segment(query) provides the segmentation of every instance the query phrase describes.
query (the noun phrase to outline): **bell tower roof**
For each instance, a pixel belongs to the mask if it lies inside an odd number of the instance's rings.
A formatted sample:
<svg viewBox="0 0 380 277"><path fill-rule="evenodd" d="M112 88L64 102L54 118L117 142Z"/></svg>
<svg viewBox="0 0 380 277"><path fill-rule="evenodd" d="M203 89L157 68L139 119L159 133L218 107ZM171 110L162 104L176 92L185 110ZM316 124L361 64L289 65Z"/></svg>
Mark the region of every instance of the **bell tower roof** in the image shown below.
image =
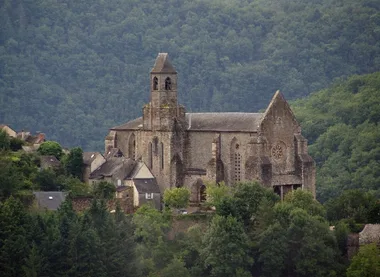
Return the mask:
<svg viewBox="0 0 380 277"><path fill-rule="evenodd" d="M175 69L169 60L168 53L159 53L155 61L154 67L152 68L151 73L166 73L175 74L177 73Z"/></svg>

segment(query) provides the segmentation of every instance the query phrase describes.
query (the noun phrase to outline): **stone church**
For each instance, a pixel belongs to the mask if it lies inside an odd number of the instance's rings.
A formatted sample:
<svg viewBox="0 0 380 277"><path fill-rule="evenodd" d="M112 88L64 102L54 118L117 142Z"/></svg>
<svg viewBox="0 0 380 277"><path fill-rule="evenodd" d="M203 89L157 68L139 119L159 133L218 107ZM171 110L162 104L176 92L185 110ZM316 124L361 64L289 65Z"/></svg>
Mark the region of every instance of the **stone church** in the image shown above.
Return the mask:
<svg viewBox="0 0 380 277"><path fill-rule="evenodd" d="M105 140L105 146L106 152L113 148L119 148L126 157L143 161L150 169L156 178L162 193L167 188L183 186L188 187L192 192L191 197L193 202L203 201L205 187L208 182L224 182L229 185L242 181L257 180L265 186L273 188L282 198L288 191L299 188L307 189L315 195L315 165L313 160L308 154L307 141L301 134L301 128L288 104L280 92L276 92L264 113L247 113L237 112L215 113L187 113L184 106L179 104L177 98L177 73L170 61L167 53L159 53L153 68L150 73L150 102L143 107L143 115L122 125L111 128L109 133Z"/></svg>

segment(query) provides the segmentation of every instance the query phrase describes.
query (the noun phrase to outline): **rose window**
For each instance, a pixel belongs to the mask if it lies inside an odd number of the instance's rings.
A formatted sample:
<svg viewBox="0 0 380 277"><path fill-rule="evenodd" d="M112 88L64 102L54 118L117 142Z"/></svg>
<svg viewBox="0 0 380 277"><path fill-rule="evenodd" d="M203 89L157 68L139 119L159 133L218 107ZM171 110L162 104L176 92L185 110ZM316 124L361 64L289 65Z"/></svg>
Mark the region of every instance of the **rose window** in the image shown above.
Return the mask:
<svg viewBox="0 0 380 277"><path fill-rule="evenodd" d="M272 149L272 156L276 159L281 159L283 156L283 148L280 144L276 144Z"/></svg>

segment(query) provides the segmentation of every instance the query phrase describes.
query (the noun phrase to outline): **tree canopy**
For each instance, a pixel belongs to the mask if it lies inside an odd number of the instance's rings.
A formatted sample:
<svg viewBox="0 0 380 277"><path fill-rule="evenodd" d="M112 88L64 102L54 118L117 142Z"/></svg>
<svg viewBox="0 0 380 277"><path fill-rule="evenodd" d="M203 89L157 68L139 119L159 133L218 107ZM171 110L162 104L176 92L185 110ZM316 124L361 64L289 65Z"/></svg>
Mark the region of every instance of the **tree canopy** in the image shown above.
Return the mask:
<svg viewBox="0 0 380 277"><path fill-rule="evenodd" d="M333 86L315 93L306 98L295 101L292 106L297 118L303 129L303 133L309 141L309 153L315 159L317 166L317 199L323 202L341 195L342 191L350 189L360 189L364 191L374 191L379 197L380 183L380 164L379 160L380 146L380 99L379 95L380 87L380 72L361 76L353 76L346 80L337 81Z"/></svg>
<svg viewBox="0 0 380 277"><path fill-rule="evenodd" d="M265 107L276 90L281 89L289 100L304 96L327 86L336 78L379 71L380 35L380 5L375 0L326 0L314 1L240 0L180 1L172 0L165 2L149 0L105 1L97 0L81 3L71 0L63 0L58 2L11 0L3 0L0 6L0 118L15 129L25 128L46 133L48 137L67 147L80 146L86 150L102 149L103 139L109 128L141 115L141 107L149 101L149 71L158 52L168 52L179 74L179 98L189 111L245 111L254 112Z"/></svg>

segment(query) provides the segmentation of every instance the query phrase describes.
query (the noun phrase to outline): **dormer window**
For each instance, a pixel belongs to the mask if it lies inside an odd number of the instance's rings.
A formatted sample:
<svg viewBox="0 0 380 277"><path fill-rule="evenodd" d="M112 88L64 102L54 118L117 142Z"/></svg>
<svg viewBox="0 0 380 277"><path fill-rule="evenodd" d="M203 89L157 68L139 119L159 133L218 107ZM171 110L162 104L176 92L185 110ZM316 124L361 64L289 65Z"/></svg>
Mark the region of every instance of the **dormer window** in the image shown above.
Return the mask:
<svg viewBox="0 0 380 277"><path fill-rule="evenodd" d="M168 76L165 80L165 90L171 90L172 89L172 85L171 80Z"/></svg>
<svg viewBox="0 0 380 277"><path fill-rule="evenodd" d="M153 79L153 90L158 90L158 79L159 78L155 77Z"/></svg>

